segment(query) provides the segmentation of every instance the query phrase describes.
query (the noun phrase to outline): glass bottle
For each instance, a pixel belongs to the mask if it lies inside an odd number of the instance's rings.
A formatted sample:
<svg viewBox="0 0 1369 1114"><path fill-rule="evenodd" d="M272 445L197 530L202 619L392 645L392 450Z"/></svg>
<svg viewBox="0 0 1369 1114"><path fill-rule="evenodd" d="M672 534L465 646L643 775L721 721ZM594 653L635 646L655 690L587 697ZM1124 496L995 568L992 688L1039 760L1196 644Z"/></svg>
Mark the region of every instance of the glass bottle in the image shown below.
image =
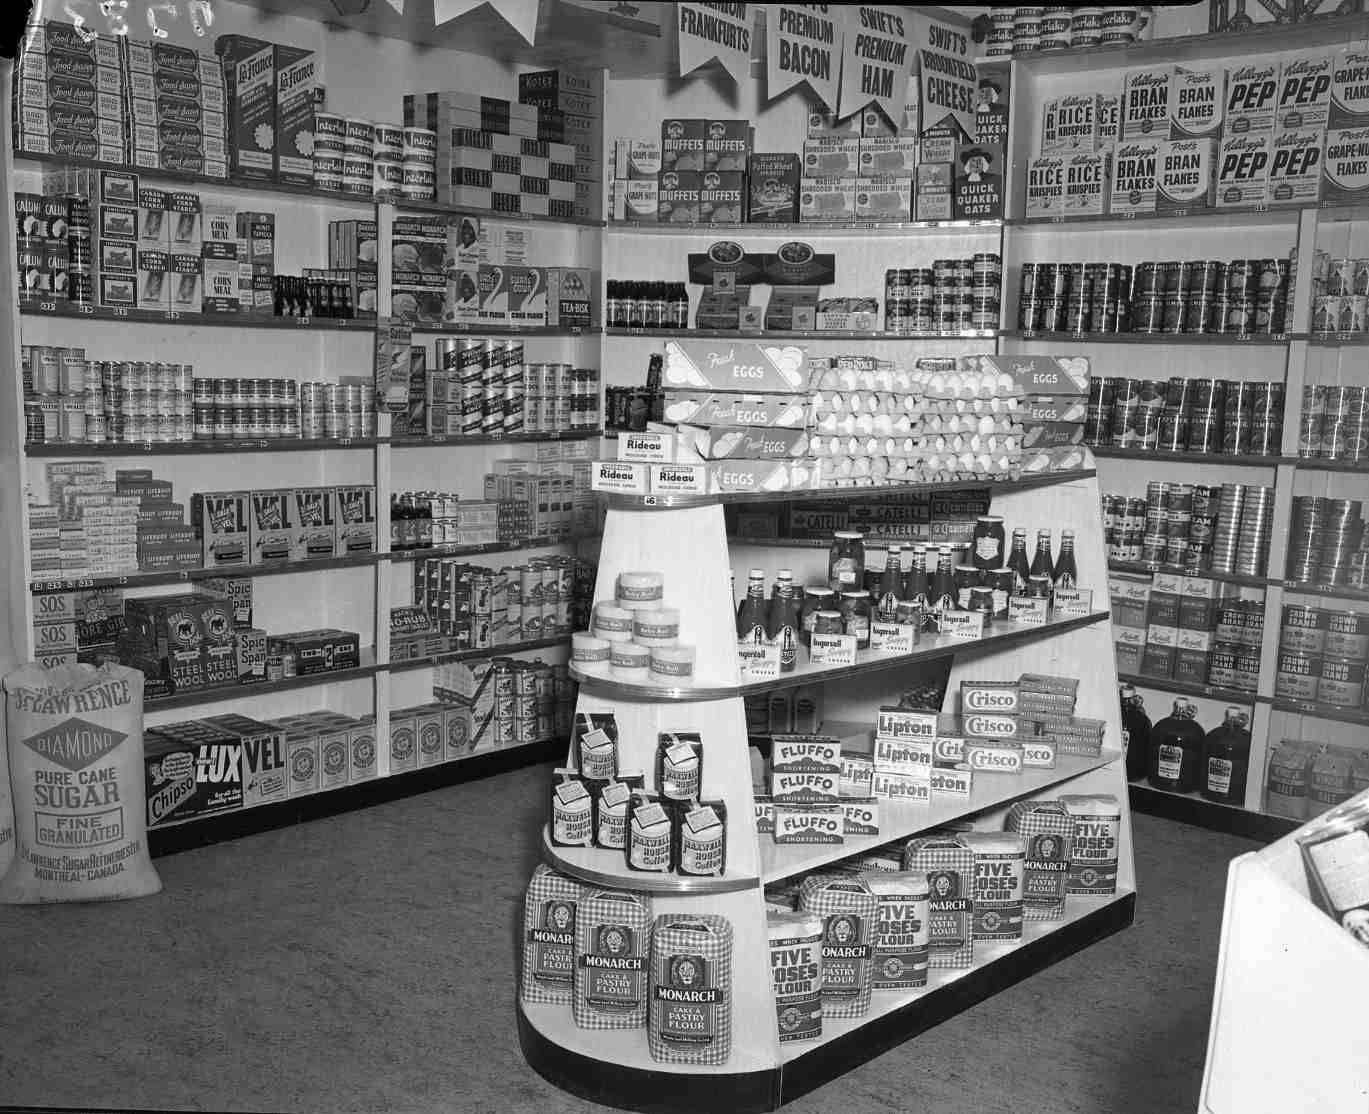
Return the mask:
<svg viewBox="0 0 1369 1114"><path fill-rule="evenodd" d="M620 327L620 320L619 281L610 279L606 284L606 288L604 312L604 324L608 327Z"/></svg>
<svg viewBox="0 0 1369 1114"><path fill-rule="evenodd" d="M926 629L939 633L942 613L955 610L956 591L954 580L954 558L952 550L949 546L943 546L938 549L937 565L931 581L929 596L929 608Z"/></svg>
<svg viewBox="0 0 1369 1114"><path fill-rule="evenodd" d="M779 647L780 672L792 672L797 664L798 631L800 626L799 603L795 593L791 570L781 569L778 573L768 611L766 631L767 641Z"/></svg>
<svg viewBox="0 0 1369 1114"><path fill-rule="evenodd" d="M929 576L927 566L927 546L919 544L913 547L909 570L906 576L902 598L917 604L923 613L927 611L929 603Z"/></svg>
<svg viewBox="0 0 1369 1114"><path fill-rule="evenodd" d="M672 301L672 316L671 327L682 330L688 328L688 319L689 303L686 283L676 283L673 288Z"/></svg>
<svg viewBox="0 0 1369 1114"><path fill-rule="evenodd" d="M1054 580L1055 570L1055 564L1052 551L1051 531L1047 529L1037 531L1036 550L1029 569L1029 575L1034 576L1043 575Z"/></svg>
<svg viewBox="0 0 1369 1114"><path fill-rule="evenodd" d="M862 532L857 531L836 531L829 555L829 586L837 592L857 590L863 588L865 557Z"/></svg>
<svg viewBox="0 0 1369 1114"><path fill-rule="evenodd" d="M1245 792L1250 757L1251 733L1246 729L1247 715L1241 708L1227 707L1223 723L1208 733L1204 741L1200 791L1203 797L1209 800L1244 808Z"/></svg>
<svg viewBox="0 0 1369 1114"><path fill-rule="evenodd" d="M764 643L766 634L766 604L764 590L765 574L763 569L749 569L747 594L738 612L737 625L738 642L750 643L759 645Z"/></svg>
<svg viewBox="0 0 1369 1114"><path fill-rule="evenodd" d="M1019 596L1025 593L1031 571L1031 566L1027 556L1027 533L1025 529L1013 529L1012 543L1007 565L1014 575L1013 594Z"/></svg>
<svg viewBox="0 0 1369 1114"><path fill-rule="evenodd" d="M653 300L653 305L651 313L655 320L657 327L666 328L670 327L671 313L671 299L669 293L669 284L663 281L653 284L652 296Z"/></svg>
<svg viewBox="0 0 1369 1114"><path fill-rule="evenodd" d="M1061 541L1061 552L1055 564L1053 576L1053 588L1073 589L1078 587L1078 572L1075 557L1075 536L1073 530L1062 530Z"/></svg>
<svg viewBox="0 0 1369 1114"><path fill-rule="evenodd" d="M1126 769L1128 780L1142 780L1146 777L1151 731L1151 722L1144 710L1143 699L1132 685L1125 685L1120 691L1122 733L1126 759Z"/></svg>
<svg viewBox="0 0 1369 1114"><path fill-rule="evenodd" d="M1005 559L1003 517L994 515L985 515L977 517L974 535L972 560L974 565L981 570L992 570L1002 568Z"/></svg>
<svg viewBox="0 0 1369 1114"><path fill-rule="evenodd" d="M644 296L645 283L637 282L626 283L627 289L628 311L628 328L645 328L645 308L646 300Z"/></svg>
<svg viewBox="0 0 1369 1114"><path fill-rule="evenodd" d="M1148 781L1153 787L1181 793L1191 792L1199 787L1204 735L1202 728L1195 722L1196 706L1181 699L1175 701L1172 713L1154 725L1151 734L1150 756L1148 763Z"/></svg>
<svg viewBox="0 0 1369 1114"><path fill-rule="evenodd" d="M878 622L893 623L897 619L897 604L902 597L903 581L901 569L901 546L891 544L888 548L885 568L881 576L876 601L876 618Z"/></svg>

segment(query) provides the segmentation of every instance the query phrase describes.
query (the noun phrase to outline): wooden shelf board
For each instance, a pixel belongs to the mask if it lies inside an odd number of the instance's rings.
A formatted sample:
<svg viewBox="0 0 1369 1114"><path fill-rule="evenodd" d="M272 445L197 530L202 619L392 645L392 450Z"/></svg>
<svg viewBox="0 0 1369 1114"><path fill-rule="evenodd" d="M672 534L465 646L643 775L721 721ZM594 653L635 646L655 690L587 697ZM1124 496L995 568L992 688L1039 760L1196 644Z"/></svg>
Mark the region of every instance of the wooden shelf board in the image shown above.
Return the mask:
<svg viewBox="0 0 1369 1114"><path fill-rule="evenodd" d="M1132 810L1213 830L1259 840L1268 843L1287 835L1301 825L1299 821L1209 801L1196 794L1187 794L1158 789L1143 783L1134 781L1129 783L1128 790Z"/></svg>
<svg viewBox="0 0 1369 1114"><path fill-rule="evenodd" d="M293 690L324 685L347 683L371 677L387 668L374 662L374 649L364 646L361 651L361 664L355 668L334 670L248 685L236 684L186 690L160 698L150 698L145 701L145 709L149 712L200 705L229 700L241 700L250 701L256 698Z"/></svg>
<svg viewBox="0 0 1369 1114"><path fill-rule="evenodd" d="M1082 230L1112 231L1138 227L1154 232L1166 225L1187 231L1194 225L1230 227L1287 224L1294 227L1304 207L1300 205L1241 208L1201 208L1170 213L1144 213L1101 216L1071 216L1016 218L1003 222L1010 228L1034 231L1045 230L1059 231Z"/></svg>
<svg viewBox="0 0 1369 1114"><path fill-rule="evenodd" d="M914 221L906 222L816 222L713 224L695 223L637 223L610 221L606 226L610 234L660 236L698 236L723 237L755 234L781 236L809 234L856 237L867 235L904 235L916 232L986 234L999 231L1005 222L995 219L987 220Z"/></svg>
<svg viewBox="0 0 1369 1114"><path fill-rule="evenodd" d="M1020 775L975 772L971 796L967 798L935 797L928 806L885 801L879 802L880 835L848 838L843 844L777 844L767 835L759 835L762 878L768 884L815 870L827 864L889 844L941 826L952 821L1024 798L1120 759L1118 752L1106 750L1098 757L1059 755L1055 769L1028 768Z"/></svg>
<svg viewBox="0 0 1369 1114"><path fill-rule="evenodd" d="M1003 338L1039 342L1101 345L1122 344L1141 344L1179 346L1276 347L1284 346L1297 334L1214 334L1170 333L1156 334L1122 333L1067 332L1012 330L1003 330L1000 334Z"/></svg>
<svg viewBox="0 0 1369 1114"><path fill-rule="evenodd" d="M1354 461L1336 460L1328 460L1317 458L1300 458L1288 459L1295 469L1302 471L1316 471L1362 473L1369 474L1369 460Z"/></svg>
<svg viewBox="0 0 1369 1114"><path fill-rule="evenodd" d="M990 340L1000 335L998 330L970 330L947 332L898 334L877 331L829 330L798 331L770 330L751 332L738 330L642 328L604 328L604 335L611 337L754 340L759 341L782 339L805 340L847 340L877 342L914 342L934 340Z"/></svg>
<svg viewBox="0 0 1369 1114"><path fill-rule="evenodd" d="M1264 698L1266 702L1271 703L1275 711L1291 714L1311 716L1319 719L1369 727L1369 709L1340 707L1319 702L1300 702L1277 698Z"/></svg>
<svg viewBox="0 0 1369 1114"><path fill-rule="evenodd" d="M1330 585L1299 582L1285 579L1286 580L1272 580L1271 583L1280 584L1289 592L1304 595L1311 595L1324 598L1341 599L1365 603L1369 603L1369 588L1359 588L1343 585Z"/></svg>
<svg viewBox="0 0 1369 1114"><path fill-rule="evenodd" d="M210 314L164 310L130 309L80 305L69 302L25 299L20 301L20 313L25 316L119 322L125 324L153 324L183 326L205 326L254 329L281 329L299 331L341 331L372 334L376 329L376 320L314 317L280 317L251 313Z"/></svg>
<svg viewBox="0 0 1369 1114"><path fill-rule="evenodd" d="M49 442L25 445L24 451L27 456L37 458L77 457L108 458L126 456L136 457L155 456L216 455L247 453L303 452L321 452L369 449L388 443L389 439L377 437L360 437L356 438L320 439L286 438L231 440L196 440L181 442L111 442L102 444Z"/></svg>
<svg viewBox="0 0 1369 1114"><path fill-rule="evenodd" d="M1104 446L1090 446L1094 457L1098 459L1145 459L1150 461L1211 466L1272 468L1293 463L1293 459L1275 455L1271 456L1247 454L1215 454L1191 452L1172 452L1155 449L1139 449Z"/></svg>
<svg viewBox="0 0 1369 1114"><path fill-rule="evenodd" d="M623 853L594 847L584 848L560 847L551 843L548 827L544 827L542 833L542 854L547 863L561 872L593 885L647 893L681 896L713 895L758 888L759 880L754 874L727 874L721 877L698 877L630 871L625 865Z"/></svg>
<svg viewBox="0 0 1369 1114"><path fill-rule="evenodd" d="M531 326L527 327L494 325L481 323L446 322L439 324L413 324L412 329L413 334L498 336L509 337L567 337L598 336L603 330L596 326L587 327L575 326Z"/></svg>
<svg viewBox="0 0 1369 1114"><path fill-rule="evenodd" d="M1223 701L1250 707L1257 703L1268 703L1270 698L1257 693L1188 683L1166 678L1156 678L1138 674L1118 673L1119 682L1137 685L1160 691Z"/></svg>
<svg viewBox="0 0 1369 1114"><path fill-rule="evenodd" d="M447 663L498 657L524 652L569 645L571 639L568 634L499 645L494 647L452 651L424 657L393 661L386 667L391 674L432 667Z"/></svg>
<svg viewBox="0 0 1369 1114"><path fill-rule="evenodd" d="M1149 575L1157 572L1183 575L1187 577L1206 579L1217 582L1252 587L1265 588L1272 582L1269 578L1222 573L1212 570L1192 571L1158 562L1130 562L1110 560L1107 567L1112 571Z"/></svg>

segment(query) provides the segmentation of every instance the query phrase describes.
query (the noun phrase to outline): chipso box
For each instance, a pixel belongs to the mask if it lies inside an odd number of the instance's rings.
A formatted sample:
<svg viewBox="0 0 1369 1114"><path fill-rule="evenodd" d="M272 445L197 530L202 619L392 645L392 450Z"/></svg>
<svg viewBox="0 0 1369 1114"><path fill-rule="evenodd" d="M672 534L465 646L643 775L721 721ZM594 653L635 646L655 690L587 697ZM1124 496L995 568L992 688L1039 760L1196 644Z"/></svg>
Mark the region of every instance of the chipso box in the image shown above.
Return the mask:
<svg viewBox="0 0 1369 1114"><path fill-rule="evenodd" d="M1329 129L1355 128L1369 126L1369 53L1346 49L1334 55L1331 78L1331 94L1327 123Z"/></svg>
<svg viewBox="0 0 1369 1114"><path fill-rule="evenodd" d="M1272 156L1269 166L1267 195L1269 202L1276 204L1295 203L1310 204L1318 199L1321 184L1322 158L1326 134L1321 128L1298 128L1274 132L1272 140Z"/></svg>
<svg viewBox="0 0 1369 1114"><path fill-rule="evenodd" d="M1228 71L1224 129L1224 135L1236 135L1273 130L1279 94L1280 62L1272 61L1236 67Z"/></svg>
<svg viewBox="0 0 1369 1114"><path fill-rule="evenodd" d="M1228 135L1223 138L1218 155L1215 191L1216 207L1249 207L1263 205L1268 199L1268 189L1272 144L1272 133L1262 131ZM1319 172L1312 192L1315 198Z"/></svg>
<svg viewBox="0 0 1369 1114"><path fill-rule="evenodd" d="M1114 151L1113 177L1109 198L1109 213L1113 215L1152 213L1156 211L1156 192L1160 145L1155 142L1123 142Z"/></svg>
<svg viewBox="0 0 1369 1114"><path fill-rule="evenodd" d="M1207 208L1212 205L1215 180L1214 138L1172 140L1160 145L1157 162L1156 181L1156 212L1171 213Z"/></svg>
<svg viewBox="0 0 1369 1114"><path fill-rule="evenodd" d="M1198 71L1178 70L1172 80L1170 94L1169 139L1217 138L1221 132L1225 105L1226 73L1225 68L1218 67L1210 70Z"/></svg>
<svg viewBox="0 0 1369 1114"><path fill-rule="evenodd" d="M1120 139L1122 143L1166 138L1169 132L1170 94L1175 71L1173 67L1159 67L1128 72L1124 78Z"/></svg>
<svg viewBox="0 0 1369 1114"><path fill-rule="evenodd" d="M1066 214L1072 216L1100 216L1106 214L1110 191L1110 155L1099 153L1074 153L1064 157L1064 186L1063 209Z"/></svg>
<svg viewBox="0 0 1369 1114"><path fill-rule="evenodd" d="M1065 157L1060 155L1044 155L1029 161L1026 178L1025 215L1028 218L1058 217L1064 215L1064 175Z"/></svg>
<svg viewBox="0 0 1369 1114"><path fill-rule="evenodd" d="M1322 202L1358 202L1369 198L1369 127L1333 130L1327 132L1323 161L1323 175L1321 197Z"/></svg>
<svg viewBox="0 0 1369 1114"><path fill-rule="evenodd" d="M1275 114L1275 128L1298 128L1323 127L1327 125L1331 99L1333 59L1330 54L1291 59L1283 63L1279 85L1279 94Z"/></svg>

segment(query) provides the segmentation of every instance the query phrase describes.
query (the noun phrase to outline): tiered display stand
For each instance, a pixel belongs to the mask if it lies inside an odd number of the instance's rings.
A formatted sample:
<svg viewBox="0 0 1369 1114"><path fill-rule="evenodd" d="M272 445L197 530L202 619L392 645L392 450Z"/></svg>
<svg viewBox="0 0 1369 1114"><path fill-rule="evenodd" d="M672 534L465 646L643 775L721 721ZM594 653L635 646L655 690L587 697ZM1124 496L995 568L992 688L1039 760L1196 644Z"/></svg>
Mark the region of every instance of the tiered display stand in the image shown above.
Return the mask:
<svg viewBox="0 0 1369 1114"><path fill-rule="evenodd" d="M910 654L860 653L855 666L829 667L808 663L771 683L740 684L728 570L740 554L728 552L721 497L682 498L613 496L609 499L595 599L612 600L619 572L652 569L665 574L665 605L681 609L680 640L698 647L696 674L690 687L621 683L605 672L578 671L580 713L612 711L619 725L620 769L641 768L651 788L657 732L696 729L704 740L703 797L726 802L729 823L726 877L702 879L629 872L619 852L554 847L544 833L543 856L557 870L592 885L651 892L656 912L703 911L728 917L734 928L732 1055L726 1064L711 1069L658 1063L649 1055L645 1031L581 1030L565 1005L520 1003L519 1022L524 1055L539 1073L567 1091L613 1106L641 1110L769 1111L1132 922L1135 897L1129 815L1116 705L1116 679L1108 610L1031 627L1000 622L979 642L926 639ZM986 830L1000 829L1012 801L1063 793L1111 793L1118 798L1122 813L1117 894L1106 898L1070 898L1063 920L1029 923L1021 944L979 948L974 968L934 971L925 990L876 995L865 1018L825 1020L822 1040L781 1045L777 1038L762 886L817 871L847 856L967 817ZM966 678L1014 678L1026 670L1079 676L1078 713L1107 721L1103 753L1095 758L1061 756L1053 770L1031 770L1020 776L978 774L969 800L939 800L927 808L881 803L881 834L836 845L778 845L756 833L743 695L796 683L845 682L827 685L827 719L873 721L881 684L887 697L895 670L938 658L951 658L950 693ZM1097 484L1091 473L1030 485L996 486L992 509L1014 524L1039 523L1075 531L1081 583L1101 594L1106 578ZM820 578L826 555L810 548L783 554L800 584ZM817 492L825 498L868 495L870 488ZM965 484L906 486L908 492L971 486Z"/></svg>

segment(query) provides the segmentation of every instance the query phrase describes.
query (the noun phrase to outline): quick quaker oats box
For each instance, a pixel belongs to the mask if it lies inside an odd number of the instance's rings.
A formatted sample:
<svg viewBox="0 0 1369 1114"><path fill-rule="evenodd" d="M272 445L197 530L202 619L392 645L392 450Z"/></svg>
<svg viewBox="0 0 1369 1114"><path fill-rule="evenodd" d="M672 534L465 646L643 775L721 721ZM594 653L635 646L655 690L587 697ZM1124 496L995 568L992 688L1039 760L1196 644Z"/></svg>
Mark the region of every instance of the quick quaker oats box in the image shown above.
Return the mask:
<svg viewBox="0 0 1369 1114"><path fill-rule="evenodd" d="M1321 197L1322 202L1357 202L1369 197L1369 127L1333 130L1327 132L1323 162Z"/></svg>

